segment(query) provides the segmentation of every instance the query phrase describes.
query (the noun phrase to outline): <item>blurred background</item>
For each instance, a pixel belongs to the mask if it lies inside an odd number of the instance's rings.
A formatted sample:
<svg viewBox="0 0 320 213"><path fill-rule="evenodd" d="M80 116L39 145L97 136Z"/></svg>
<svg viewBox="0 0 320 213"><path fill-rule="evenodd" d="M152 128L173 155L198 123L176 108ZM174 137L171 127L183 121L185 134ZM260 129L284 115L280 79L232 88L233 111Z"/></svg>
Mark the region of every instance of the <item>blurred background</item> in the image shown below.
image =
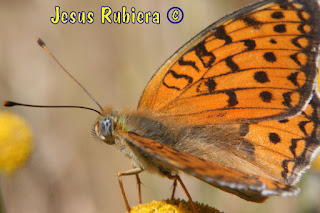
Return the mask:
<svg viewBox="0 0 320 213"><path fill-rule="evenodd" d="M237 9L255 1L251 0L201 0L195 4L192 0L178 1L137 0L133 1L99 1L71 0L67 1L17 0L0 0L0 101L11 100L24 103L51 105L77 105L98 108L36 43L36 38L41 37L60 61L91 93L103 106L112 106L116 109L127 107L135 108L146 84L153 74L165 60L186 42L214 21ZM131 168L130 160L126 158L113 146L109 146L94 139L90 133L97 115L93 112L75 109L41 109L16 107L7 109L1 106L1 110L10 110L24 117L33 129L34 139L34 150L31 158L25 167L12 176L0 175L0 185L4 202L8 213L30 212L34 213L79 212L91 213L100 212L125 212L126 210L118 184L116 174L120 171L125 171ZM320 180L318 172L310 171L303 177L299 186L303 190L297 198L286 198L274 197L261 205L245 201L233 195L221 191L184 174L182 177L194 200L205 203L225 212L320 212ZM115 11L121 10L121 6L135 7L137 11L157 11L161 13L161 24L101 24L99 19L101 6L109 6ZM172 181L143 172L140 177L143 183L142 192L143 202L166 199L171 196ZM60 6L63 11L94 11L96 21L92 24L51 24L50 17L54 16L54 6ZM134 177L124 177L123 180L130 205L137 205L138 193ZM184 20L178 24L170 24L166 18L167 10L174 6L180 7L184 12ZM187 199L178 185L178 197Z"/></svg>

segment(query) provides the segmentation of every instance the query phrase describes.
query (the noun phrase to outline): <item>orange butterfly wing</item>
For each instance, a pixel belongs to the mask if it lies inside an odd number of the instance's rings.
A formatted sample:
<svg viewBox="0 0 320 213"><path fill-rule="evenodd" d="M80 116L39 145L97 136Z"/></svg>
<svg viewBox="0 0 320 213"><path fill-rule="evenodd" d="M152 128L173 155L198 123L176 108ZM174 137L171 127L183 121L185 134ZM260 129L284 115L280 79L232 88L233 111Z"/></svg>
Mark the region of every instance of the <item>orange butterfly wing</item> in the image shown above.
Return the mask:
<svg viewBox="0 0 320 213"><path fill-rule="evenodd" d="M292 185L296 184L300 179L300 177L304 171L309 168L312 161L320 149L320 113L320 103L318 95L316 93L306 109L298 116L281 120L274 120L262 121L255 123L245 124L241 124L242 126L246 126L247 130L242 132L247 140L255 146L253 163L271 176L272 176L277 180Z"/></svg>
<svg viewBox="0 0 320 213"><path fill-rule="evenodd" d="M234 194L244 199L255 202L263 202L269 195L292 195L296 194L300 191L294 187L278 181L251 175L245 174L212 162L204 160L183 152L178 151L151 139L139 136L133 133L121 132L117 132L126 142L143 152L145 152L148 156L150 155L162 162L175 167L212 185L223 190Z"/></svg>
<svg viewBox="0 0 320 213"><path fill-rule="evenodd" d="M320 27L320 10L317 0L267 0L242 9L224 18L210 26L186 44L164 63L147 85L138 105L138 109L154 111L171 120L176 120L187 125L211 125L220 124L231 125L238 129L239 135L255 146L251 157L241 159L252 164L267 174L269 178L246 173L244 168L230 168L178 151L152 140L127 133L123 135L134 145L157 158L217 187L251 201L262 202L268 195L293 195L298 192L292 185L298 182L303 171L308 168L319 150L320 145L319 138L319 100L317 92L313 92L316 86L317 62L319 55Z"/></svg>
<svg viewBox="0 0 320 213"><path fill-rule="evenodd" d="M179 120L184 120L186 125L195 123L202 125L217 122L227 122L243 120L250 121L269 119L279 119L283 117L292 116L301 111L309 103L315 84L315 80L317 71L316 62L320 37L319 27L320 13L319 6L315 0L275 1L261 2L240 10L224 18L210 26L186 44L178 51L160 68L147 85L138 105L138 109L146 109L162 113L166 116L175 117Z"/></svg>
<svg viewBox="0 0 320 213"><path fill-rule="evenodd" d="M138 149L141 154L145 156L151 156L155 158L160 162L168 164L216 187L250 201L258 202L262 202L270 196L275 195L291 196L295 195L300 191L294 185L298 182L303 171L307 169L320 149L319 133L320 135L320 100L316 93L313 99L305 110L298 116L281 120L274 120L262 121L254 123L244 123L238 124L240 131L250 143L255 146L251 157L241 159L241 155L236 159L245 161L245 164L237 163L231 168L224 165L203 159L201 155L193 155L177 150L155 140L138 135L132 132L127 132L116 130L119 137L135 148L130 150ZM254 168L243 168L242 165L254 165ZM262 175L253 174L256 170L260 171ZM241 147L237 147L238 152L242 152Z"/></svg>

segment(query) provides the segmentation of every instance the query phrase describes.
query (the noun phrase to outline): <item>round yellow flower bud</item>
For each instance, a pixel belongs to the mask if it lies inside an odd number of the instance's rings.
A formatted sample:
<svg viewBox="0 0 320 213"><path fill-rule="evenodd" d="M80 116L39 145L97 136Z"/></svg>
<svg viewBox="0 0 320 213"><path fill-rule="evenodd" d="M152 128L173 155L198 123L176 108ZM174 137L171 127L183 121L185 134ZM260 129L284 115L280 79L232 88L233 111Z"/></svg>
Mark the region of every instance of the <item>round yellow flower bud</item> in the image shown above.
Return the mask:
<svg viewBox="0 0 320 213"><path fill-rule="evenodd" d="M12 174L16 169L20 167L25 163L29 156L31 152L32 148L32 134L30 129L24 120L20 117L10 112L4 111L0 111L0 170L8 174Z"/></svg>

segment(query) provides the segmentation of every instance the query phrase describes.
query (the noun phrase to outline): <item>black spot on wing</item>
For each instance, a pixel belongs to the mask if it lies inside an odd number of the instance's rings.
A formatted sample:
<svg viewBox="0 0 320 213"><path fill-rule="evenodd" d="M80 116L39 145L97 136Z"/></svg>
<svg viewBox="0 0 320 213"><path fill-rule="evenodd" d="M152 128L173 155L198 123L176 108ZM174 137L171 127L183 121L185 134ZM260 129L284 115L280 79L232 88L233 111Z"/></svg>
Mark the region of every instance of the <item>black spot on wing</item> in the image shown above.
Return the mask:
<svg viewBox="0 0 320 213"><path fill-rule="evenodd" d="M242 19L248 26L251 26L255 28L256 29L260 28L260 27L263 23L264 22L257 21L255 18L250 16L247 16Z"/></svg>
<svg viewBox="0 0 320 213"><path fill-rule="evenodd" d="M286 93L285 93L282 95L284 100L282 103L283 105L287 107L291 107L292 106L291 103L292 102L291 97L292 92L288 92Z"/></svg>
<svg viewBox="0 0 320 213"><path fill-rule="evenodd" d="M277 60L275 54L272 52L269 52L265 53L263 57L264 57L265 60L272 63L276 61Z"/></svg>
<svg viewBox="0 0 320 213"><path fill-rule="evenodd" d="M291 146L289 148L294 157L296 157L296 150L298 141L302 139L293 138L292 140L291 138Z"/></svg>
<svg viewBox="0 0 320 213"><path fill-rule="evenodd" d="M232 107L237 105L238 103L237 97L234 91L230 90L229 90L225 92L227 96L228 95L229 96L228 103L228 107Z"/></svg>
<svg viewBox="0 0 320 213"><path fill-rule="evenodd" d="M254 74L254 79L257 81L255 82L261 83L265 83L270 82L270 81L266 72L264 71L259 71Z"/></svg>
<svg viewBox="0 0 320 213"><path fill-rule="evenodd" d="M299 122L299 129L306 135L308 135L305 128L306 124L310 123L308 122L310 121L303 121Z"/></svg>
<svg viewBox="0 0 320 213"><path fill-rule="evenodd" d="M297 9L291 4L293 3L288 3L288 1L286 0L282 0L282 2L279 2L280 6L281 9L286 10L292 10Z"/></svg>
<svg viewBox="0 0 320 213"><path fill-rule="evenodd" d="M186 66L190 66L194 68L195 70L199 72L199 68L197 67L195 62L193 61L188 61L183 59L183 57L181 57L178 61L179 65Z"/></svg>
<svg viewBox="0 0 320 213"><path fill-rule="evenodd" d="M238 71L239 70L239 66L233 61L232 56L228 57L225 59L225 61L227 66L234 72Z"/></svg>
<svg viewBox="0 0 320 213"><path fill-rule="evenodd" d="M296 53L292 55L290 55L290 57L297 65L301 66L301 64L299 60L298 59L298 54L300 53Z"/></svg>
<svg viewBox="0 0 320 213"><path fill-rule="evenodd" d="M221 26L217 27L215 33L214 31L214 36L217 38L225 41L225 45L226 44L232 43L232 38L227 34L224 26L223 25L219 25Z"/></svg>
<svg viewBox="0 0 320 213"><path fill-rule="evenodd" d="M287 179L288 173L288 165L290 161L291 163L291 160L284 160L282 163L283 172L282 170L281 174L284 179Z"/></svg>
<svg viewBox="0 0 320 213"><path fill-rule="evenodd" d="M273 97L271 93L267 91L264 91L260 93L259 96L262 101L266 103L270 103Z"/></svg>
<svg viewBox="0 0 320 213"><path fill-rule="evenodd" d="M280 19L284 18L284 16L282 12L278 11L277 11L273 13L272 13L271 17L275 19Z"/></svg>
<svg viewBox="0 0 320 213"><path fill-rule="evenodd" d="M305 30L305 26L306 25L302 24L300 25L299 25L297 29L303 34L307 34L307 32Z"/></svg>
<svg viewBox="0 0 320 213"><path fill-rule="evenodd" d="M278 121L280 123L286 123L290 121L287 119L283 119Z"/></svg>
<svg viewBox="0 0 320 213"><path fill-rule="evenodd" d="M205 46L205 42L203 41L199 43L194 49L196 53L196 54L199 58L203 64L206 68L210 67L215 60L216 59L215 55L211 52L208 52Z"/></svg>
<svg viewBox="0 0 320 213"><path fill-rule="evenodd" d="M299 87L298 80L297 82L297 77L299 73L300 72L294 72L296 73L291 73L287 78L288 80L296 86Z"/></svg>
<svg viewBox="0 0 320 213"><path fill-rule="evenodd" d="M286 30L286 25L284 24L280 24L275 26L274 27L274 31L278 33L284 33L288 30Z"/></svg>
<svg viewBox="0 0 320 213"><path fill-rule="evenodd" d="M303 38L301 37L295 37L297 38L293 38L291 42L292 42L292 44L299 48L303 48L302 47L299 43L299 39Z"/></svg>
<svg viewBox="0 0 320 213"><path fill-rule="evenodd" d="M275 44L277 44L277 41L274 39L270 39L270 43Z"/></svg>
<svg viewBox="0 0 320 213"><path fill-rule="evenodd" d="M163 81L163 85L167 87L167 88L179 90L183 89L184 88L180 88L174 85L168 85L166 82L166 78L169 74L173 75L171 76L177 79L184 79L188 81L188 84L191 84L193 82L193 78L190 76L182 74L178 74L174 71L173 70L169 70L166 74Z"/></svg>
<svg viewBox="0 0 320 213"><path fill-rule="evenodd" d="M244 40L244 44L247 48L247 50L251 50L255 49L256 45L256 42L253 40L247 39L249 40Z"/></svg>
<svg viewBox="0 0 320 213"><path fill-rule="evenodd" d="M281 142L281 140L280 136L276 133L269 133L269 141L274 144L276 144L280 142Z"/></svg>
<svg viewBox="0 0 320 213"><path fill-rule="evenodd" d="M209 93L213 93L217 85L217 84L214 80L213 78L209 78L205 83L206 87L207 86Z"/></svg>

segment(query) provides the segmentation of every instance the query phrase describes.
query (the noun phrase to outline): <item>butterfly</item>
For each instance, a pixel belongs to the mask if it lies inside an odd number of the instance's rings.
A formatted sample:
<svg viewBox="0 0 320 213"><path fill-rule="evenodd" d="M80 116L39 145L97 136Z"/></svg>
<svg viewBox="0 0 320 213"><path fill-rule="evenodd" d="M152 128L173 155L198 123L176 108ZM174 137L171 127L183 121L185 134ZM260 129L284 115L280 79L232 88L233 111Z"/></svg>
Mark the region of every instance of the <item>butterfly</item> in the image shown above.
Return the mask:
<svg viewBox="0 0 320 213"><path fill-rule="evenodd" d="M316 79L319 66L320 18L320 9L318 0L266 0L245 7L223 18L209 26L189 41L168 59L153 76L147 85L135 110L116 111L111 108L102 109L93 129L94 134L107 144L114 145L132 160L133 169L126 172L118 172L120 186L128 211L130 207L126 198L120 176L135 175L137 179L141 198L139 173L146 171L166 177L180 183L192 203L191 197L179 176L180 171L195 177L213 186L252 202L263 202L272 195L285 196L296 196L300 190L295 186L320 149L320 102Z"/></svg>
<svg viewBox="0 0 320 213"><path fill-rule="evenodd" d="M319 53L320 29L320 12L318 0L265 0L239 10L221 19L204 30L188 42L167 60L149 81L140 99L137 110L117 112L109 108L102 112L94 127L96 135L108 144L114 144L123 152L132 159L134 169L122 175L136 175L145 170L173 179L182 171L218 188L236 195L248 201L262 202L272 195L287 196L297 195L299 190L295 185L299 180L303 172L308 168L319 150L319 95L316 87Z"/></svg>

